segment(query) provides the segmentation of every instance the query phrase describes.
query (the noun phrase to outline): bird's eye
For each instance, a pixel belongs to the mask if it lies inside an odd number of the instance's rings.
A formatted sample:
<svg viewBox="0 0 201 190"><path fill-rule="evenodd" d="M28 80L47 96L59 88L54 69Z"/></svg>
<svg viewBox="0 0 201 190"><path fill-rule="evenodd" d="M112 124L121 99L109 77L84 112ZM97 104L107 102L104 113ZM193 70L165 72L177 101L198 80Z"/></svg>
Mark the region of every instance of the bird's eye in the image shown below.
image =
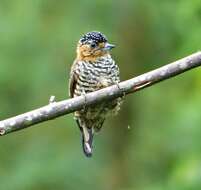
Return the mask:
<svg viewBox="0 0 201 190"><path fill-rule="evenodd" d="M96 44L94 43L92 43L90 44L91 48L95 48L96 46Z"/></svg>

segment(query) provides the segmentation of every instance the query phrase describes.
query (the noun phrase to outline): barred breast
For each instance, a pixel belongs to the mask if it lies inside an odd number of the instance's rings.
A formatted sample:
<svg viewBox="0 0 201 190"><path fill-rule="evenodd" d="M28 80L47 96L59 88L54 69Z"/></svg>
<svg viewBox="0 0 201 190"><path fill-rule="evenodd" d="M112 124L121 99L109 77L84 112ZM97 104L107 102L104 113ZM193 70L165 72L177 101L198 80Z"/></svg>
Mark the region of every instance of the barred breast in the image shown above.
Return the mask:
<svg viewBox="0 0 201 190"><path fill-rule="evenodd" d="M99 89L118 83L120 81L119 74L119 69L110 55L108 55L100 58L95 61L96 62L86 61L81 61L77 62L76 67L75 65L74 71L76 74L78 78L77 77L77 82L75 87L74 96L79 96L86 93L92 92Z"/></svg>
<svg viewBox="0 0 201 190"><path fill-rule="evenodd" d="M116 84L120 82L119 73L119 69L110 55L108 55L98 59L94 62L88 61L80 61L76 62L73 68L73 72L76 77L76 82L74 87L73 96L74 97L86 94L87 93L92 92L111 85ZM90 120L96 120L97 118L101 118L101 120L105 120L103 119L108 115L116 115L116 114L120 108L120 99L118 99L108 102L104 102L95 106L92 106L86 109L86 108L80 111L75 112L75 117L80 116ZM101 128L99 127L94 127L97 128Z"/></svg>

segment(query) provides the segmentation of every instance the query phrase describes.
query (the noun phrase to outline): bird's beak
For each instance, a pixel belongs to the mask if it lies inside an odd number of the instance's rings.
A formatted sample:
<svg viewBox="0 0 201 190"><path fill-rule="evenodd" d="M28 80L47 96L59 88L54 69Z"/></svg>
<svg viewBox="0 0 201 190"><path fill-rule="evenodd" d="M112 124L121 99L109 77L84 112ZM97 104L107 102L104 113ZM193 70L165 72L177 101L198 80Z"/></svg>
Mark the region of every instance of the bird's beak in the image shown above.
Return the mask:
<svg viewBox="0 0 201 190"><path fill-rule="evenodd" d="M103 47L103 48L104 51L108 51L114 48L115 46L115 45L107 43L105 43L105 47Z"/></svg>

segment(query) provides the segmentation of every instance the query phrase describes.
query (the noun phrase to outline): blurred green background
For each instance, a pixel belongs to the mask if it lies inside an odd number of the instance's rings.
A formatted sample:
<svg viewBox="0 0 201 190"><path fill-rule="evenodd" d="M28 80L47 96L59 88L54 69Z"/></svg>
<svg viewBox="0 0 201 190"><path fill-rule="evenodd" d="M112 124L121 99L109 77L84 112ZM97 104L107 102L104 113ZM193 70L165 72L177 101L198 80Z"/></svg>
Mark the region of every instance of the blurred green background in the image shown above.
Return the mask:
<svg viewBox="0 0 201 190"><path fill-rule="evenodd" d="M186 190L201 189L201 68L193 70L127 97L118 116L107 120L101 133L95 137L94 156L90 159L85 158L81 149L79 131L71 114L0 138L0 190L45 190L84 189L109 190L113 189L122 190L167 190L171 189ZM201 0L166 0L162 1L158 0L147 1L143 0L118 0L114 1L108 0L81 1L63 0L0 0L0 119L4 119L39 107L47 104L51 95L55 95L57 100L62 100L67 98L68 91L67 87L70 67L75 57L76 44L81 35L89 31L96 30L103 32L116 47L113 51L113 56L120 68L122 80L128 79L188 55L199 50L201 41Z"/></svg>

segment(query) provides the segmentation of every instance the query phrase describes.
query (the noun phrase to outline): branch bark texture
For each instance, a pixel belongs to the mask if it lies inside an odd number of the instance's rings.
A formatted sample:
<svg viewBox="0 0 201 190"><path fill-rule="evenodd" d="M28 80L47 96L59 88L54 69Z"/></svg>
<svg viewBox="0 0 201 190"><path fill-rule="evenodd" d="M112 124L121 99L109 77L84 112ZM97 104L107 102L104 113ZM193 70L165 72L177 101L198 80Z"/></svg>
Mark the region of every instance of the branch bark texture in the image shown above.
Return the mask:
<svg viewBox="0 0 201 190"><path fill-rule="evenodd" d="M154 70L133 78L119 83L118 85L114 85L91 93L86 94L85 96L81 96L74 98L58 102L52 102L45 106L23 114L10 118L0 121L0 135L4 135L12 132L26 128L33 125L65 115L81 109L84 107L96 105L100 102L104 101L108 101L137 91L157 83L180 74L193 68L201 66L201 52L197 52L189 56L169 64Z"/></svg>

